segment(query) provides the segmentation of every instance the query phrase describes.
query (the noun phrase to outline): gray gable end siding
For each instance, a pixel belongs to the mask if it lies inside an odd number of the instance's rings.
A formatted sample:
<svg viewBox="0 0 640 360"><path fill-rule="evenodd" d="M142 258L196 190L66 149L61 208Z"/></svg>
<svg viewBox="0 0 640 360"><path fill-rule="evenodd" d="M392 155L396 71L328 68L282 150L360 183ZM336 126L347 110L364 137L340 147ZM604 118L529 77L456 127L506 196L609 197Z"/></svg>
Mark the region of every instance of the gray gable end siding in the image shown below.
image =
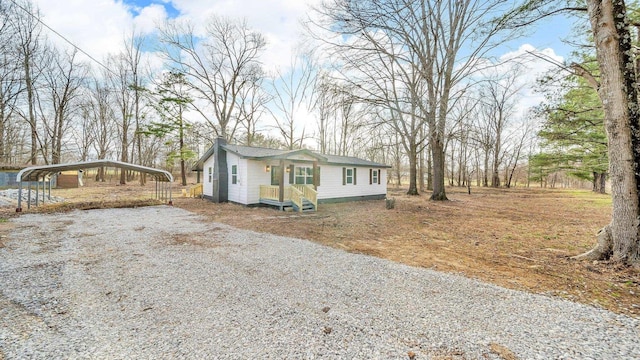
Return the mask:
<svg viewBox="0 0 640 360"><path fill-rule="evenodd" d="M216 156L214 163L214 167L212 179L213 185L212 201L217 203L228 202L228 171L226 151L224 148L225 140L219 138L215 141L213 155Z"/></svg>

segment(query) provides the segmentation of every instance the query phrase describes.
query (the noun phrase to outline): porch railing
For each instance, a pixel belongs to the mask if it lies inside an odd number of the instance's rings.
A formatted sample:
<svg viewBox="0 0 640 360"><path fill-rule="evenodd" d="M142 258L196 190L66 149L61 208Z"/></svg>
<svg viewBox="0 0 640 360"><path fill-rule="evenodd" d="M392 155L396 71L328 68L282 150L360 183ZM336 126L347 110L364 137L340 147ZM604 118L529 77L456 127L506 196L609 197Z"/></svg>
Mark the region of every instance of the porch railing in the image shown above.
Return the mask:
<svg viewBox="0 0 640 360"><path fill-rule="evenodd" d="M312 186L308 185L291 185L303 193L303 197L313 204L316 209L317 209L317 192Z"/></svg>
<svg viewBox="0 0 640 360"><path fill-rule="evenodd" d="M294 204L298 207L298 211L302 213L303 199L303 192L301 191L297 188L292 186L293 187L290 187L291 200L293 204Z"/></svg>
<svg viewBox="0 0 640 360"><path fill-rule="evenodd" d="M197 184L191 188L190 187L189 193L190 197L201 197L203 193L203 184L201 183L199 184Z"/></svg>
<svg viewBox="0 0 640 360"><path fill-rule="evenodd" d="M284 186L284 192L283 201L291 201L301 209L303 199L306 199L314 205L316 210L318 205L317 192L311 185L292 185L290 186ZM279 186L260 185L260 198L270 200L279 201L280 190Z"/></svg>
<svg viewBox="0 0 640 360"><path fill-rule="evenodd" d="M261 185L260 188L260 195L259 195L261 199L279 200L279 187L275 186Z"/></svg>

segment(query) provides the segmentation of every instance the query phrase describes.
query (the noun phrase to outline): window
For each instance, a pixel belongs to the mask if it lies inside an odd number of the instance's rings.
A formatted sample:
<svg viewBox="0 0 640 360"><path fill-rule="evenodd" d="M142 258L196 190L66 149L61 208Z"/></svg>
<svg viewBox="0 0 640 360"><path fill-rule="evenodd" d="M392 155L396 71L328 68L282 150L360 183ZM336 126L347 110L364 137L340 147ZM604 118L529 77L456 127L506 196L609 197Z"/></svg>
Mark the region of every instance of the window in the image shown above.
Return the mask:
<svg viewBox="0 0 640 360"><path fill-rule="evenodd" d="M351 184L356 185L356 177L357 173L356 168L343 168L343 185Z"/></svg>
<svg viewBox="0 0 640 360"><path fill-rule="evenodd" d="M295 170L295 184L302 184L302 185L306 184L313 185L313 168L309 167L296 167Z"/></svg>
<svg viewBox="0 0 640 360"><path fill-rule="evenodd" d="M211 183L212 181L212 167L209 167L208 170L208 182Z"/></svg>
<svg viewBox="0 0 640 360"><path fill-rule="evenodd" d="M237 174L237 165L232 165L231 176L232 174L232 184L237 184L238 177Z"/></svg>
<svg viewBox="0 0 640 360"><path fill-rule="evenodd" d="M379 182L379 174L378 170L374 169L371 169L371 183L374 184L378 184Z"/></svg>

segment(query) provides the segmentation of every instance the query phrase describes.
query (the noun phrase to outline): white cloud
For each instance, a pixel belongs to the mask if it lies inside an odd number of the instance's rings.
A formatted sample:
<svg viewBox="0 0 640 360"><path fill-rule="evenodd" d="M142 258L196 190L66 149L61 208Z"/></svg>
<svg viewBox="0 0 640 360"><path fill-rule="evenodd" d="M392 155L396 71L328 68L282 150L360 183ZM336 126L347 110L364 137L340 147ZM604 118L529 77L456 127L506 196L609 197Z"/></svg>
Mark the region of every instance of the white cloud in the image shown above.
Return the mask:
<svg viewBox="0 0 640 360"><path fill-rule="evenodd" d="M263 58L263 62L269 71L277 67L287 67L290 63L291 56L295 45L299 40L300 28L300 20L305 17L310 5L318 3L318 0L250 0L236 1L232 0L220 1L174 0L172 5L179 10L183 16L197 23L203 24L212 14L234 18L242 18L246 19L250 27L262 33L267 40L267 46Z"/></svg>
<svg viewBox="0 0 640 360"><path fill-rule="evenodd" d="M32 0L40 9L45 23L97 59L102 59L109 53L114 53L120 50L124 41L131 33L133 29L144 34L153 32L156 25L167 17L167 13L161 4L154 4L143 7L129 5L117 0L66 0L62 6L60 0ZM183 17L201 25L213 14L237 18L245 18L251 27L264 34L268 41L267 48L263 57L263 62L269 69L288 66L294 46L299 40L300 28L299 23L301 18L305 17L310 4L318 4L318 0L160 0L171 5L180 12L179 17ZM50 37L57 45L65 42L52 33Z"/></svg>
<svg viewBox="0 0 640 360"><path fill-rule="evenodd" d="M516 113L518 117L522 118L526 116L530 109L540 104L544 99L543 95L535 92L536 81L547 72L558 67L554 64L562 64L564 60L563 57L555 53L554 49L548 48L539 50L529 44L523 44L515 51L509 52L502 55L499 59L503 64L498 67L498 72L505 72L516 63L523 67L518 78L517 86L521 86L520 97L517 107Z"/></svg>
<svg viewBox="0 0 640 360"><path fill-rule="evenodd" d="M43 21L70 41L97 59L101 59L108 53L117 51L121 46L126 34L130 33L132 26L132 17L125 6L121 3L117 3L111 0L100 0L96 1L74 0L65 1L64 6L57 0L35 0L35 4L40 8ZM55 44L70 46L54 34L50 34L49 37Z"/></svg>
<svg viewBox="0 0 640 360"><path fill-rule="evenodd" d="M141 9L138 16L133 19L133 21L136 31L143 33L151 33L155 31L157 25L167 18L167 13L165 9L162 5L156 4L151 5Z"/></svg>

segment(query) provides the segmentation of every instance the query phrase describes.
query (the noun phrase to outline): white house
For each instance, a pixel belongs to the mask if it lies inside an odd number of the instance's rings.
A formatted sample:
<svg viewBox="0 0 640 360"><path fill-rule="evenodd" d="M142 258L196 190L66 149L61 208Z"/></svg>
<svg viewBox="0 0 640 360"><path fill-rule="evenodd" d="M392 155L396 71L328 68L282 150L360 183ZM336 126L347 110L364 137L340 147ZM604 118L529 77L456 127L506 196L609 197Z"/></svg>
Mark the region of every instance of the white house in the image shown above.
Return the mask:
<svg viewBox="0 0 640 360"><path fill-rule="evenodd" d="M233 202L246 205L266 204L282 208L291 207L297 210L316 210L319 203L375 199L382 199L386 198L387 165L352 157L319 154L306 149L298 150L281 150L225 144L224 139L218 139L214 144L199 160L192 170L199 172L198 177L203 184L203 196L214 202Z"/></svg>

